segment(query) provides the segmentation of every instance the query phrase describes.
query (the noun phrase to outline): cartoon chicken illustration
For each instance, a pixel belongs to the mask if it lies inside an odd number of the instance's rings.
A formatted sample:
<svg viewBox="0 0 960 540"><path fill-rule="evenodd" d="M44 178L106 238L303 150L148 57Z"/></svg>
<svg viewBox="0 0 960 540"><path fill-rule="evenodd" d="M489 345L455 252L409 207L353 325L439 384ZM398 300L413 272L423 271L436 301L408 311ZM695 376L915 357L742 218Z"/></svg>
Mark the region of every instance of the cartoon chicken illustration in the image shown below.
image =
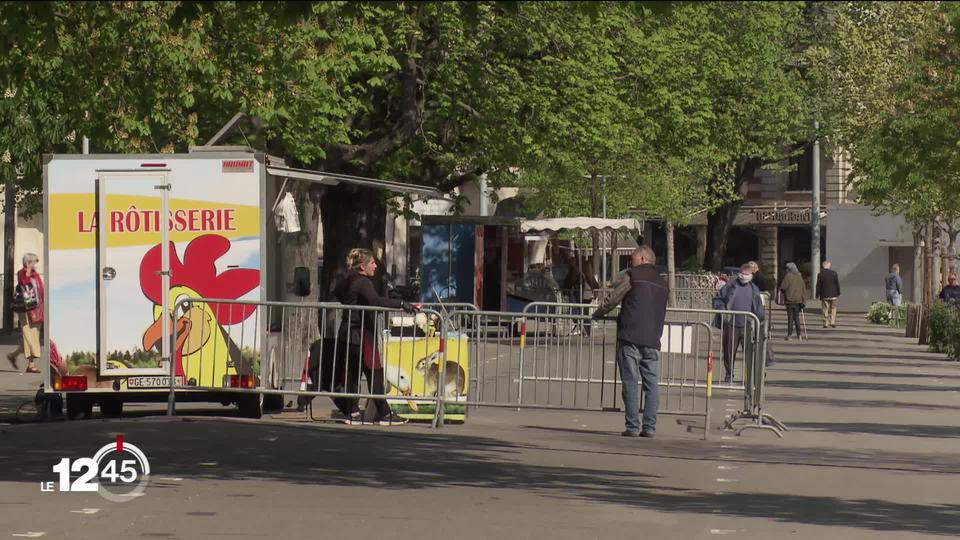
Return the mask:
<svg viewBox="0 0 960 540"><path fill-rule="evenodd" d="M223 385L225 375L250 372L250 366L244 366L240 349L229 337L224 327L243 322L255 312L257 306L201 302L180 304L184 299L192 298L237 299L256 288L260 282L259 270L234 268L218 273L215 262L230 250L231 242L223 236L210 234L197 237L187 244L182 263L172 242L169 246L170 286L168 305L173 312L170 329L177 332L172 354L177 375L185 378L187 384L217 387ZM162 323L161 244L149 250L142 259L140 267L140 283L143 294L154 303L153 314L154 321L144 332L142 341L144 350L159 349L163 338Z"/></svg>

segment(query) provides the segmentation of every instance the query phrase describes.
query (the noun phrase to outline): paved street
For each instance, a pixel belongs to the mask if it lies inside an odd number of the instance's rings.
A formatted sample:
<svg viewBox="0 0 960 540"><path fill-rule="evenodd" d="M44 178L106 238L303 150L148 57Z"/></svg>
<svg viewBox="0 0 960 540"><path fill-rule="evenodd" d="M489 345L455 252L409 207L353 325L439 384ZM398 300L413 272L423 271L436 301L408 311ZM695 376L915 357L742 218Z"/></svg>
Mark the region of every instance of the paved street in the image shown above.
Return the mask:
<svg viewBox="0 0 960 540"><path fill-rule="evenodd" d="M756 538L944 538L960 536L960 457L956 452L960 431L960 366L928 353L889 329L867 325L860 316L842 315L837 330L820 330L815 315L808 313L810 342L783 342L781 313L774 334L778 362L768 375L768 410L791 427L783 440L766 431L746 431L742 437L714 430L709 442L665 416L655 440L623 439L621 414L496 410L472 411L467 424L434 430L420 426L362 428L306 422L292 412L262 422L210 415L233 413L219 406L198 408L195 415L167 419L142 409L133 419L1 426L0 438L0 538L44 532L44 538L456 538ZM86 457L120 433L147 453L154 471L146 495L127 503L111 503L95 494L41 493L39 482L56 479L50 468L62 457ZM19 397L31 395L37 376L14 374L5 363L0 374L4 415ZM714 419L741 402L716 394Z"/></svg>

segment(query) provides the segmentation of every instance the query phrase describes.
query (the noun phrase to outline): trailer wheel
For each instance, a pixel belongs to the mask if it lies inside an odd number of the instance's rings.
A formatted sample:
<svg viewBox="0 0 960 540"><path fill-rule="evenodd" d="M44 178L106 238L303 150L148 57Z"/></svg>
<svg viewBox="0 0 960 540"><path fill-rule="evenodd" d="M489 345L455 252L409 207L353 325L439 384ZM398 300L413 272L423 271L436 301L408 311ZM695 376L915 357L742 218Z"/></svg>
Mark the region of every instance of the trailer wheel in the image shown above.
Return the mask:
<svg viewBox="0 0 960 540"><path fill-rule="evenodd" d="M100 410L102 415L107 418L118 418L122 416L123 406L123 402L119 399L107 399L100 403Z"/></svg>
<svg viewBox="0 0 960 540"><path fill-rule="evenodd" d="M263 394L263 401L262 410L265 412L279 412L283 410L284 406L283 395L279 394Z"/></svg>
<svg viewBox="0 0 960 540"><path fill-rule="evenodd" d="M88 419L92 418L93 412L93 403L89 398L78 395L66 395L66 401L67 419L74 420Z"/></svg>
<svg viewBox="0 0 960 540"><path fill-rule="evenodd" d="M240 414L244 417L257 419L261 418L263 410L263 394L254 394L256 395L242 397L237 400L237 404Z"/></svg>

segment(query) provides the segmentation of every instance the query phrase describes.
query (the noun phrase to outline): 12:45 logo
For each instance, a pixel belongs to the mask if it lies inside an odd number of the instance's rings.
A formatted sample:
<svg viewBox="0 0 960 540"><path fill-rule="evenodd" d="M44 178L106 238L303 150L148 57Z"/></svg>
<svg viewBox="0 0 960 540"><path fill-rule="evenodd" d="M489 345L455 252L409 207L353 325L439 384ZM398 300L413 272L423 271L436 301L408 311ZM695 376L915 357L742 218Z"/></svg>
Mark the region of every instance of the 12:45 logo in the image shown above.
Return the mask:
<svg viewBox="0 0 960 540"><path fill-rule="evenodd" d="M116 442L105 445L97 451L93 457L76 459L64 458L52 467L52 471L58 474L58 482L45 482L41 484L41 491L82 492L97 492L106 499L115 502L124 502L143 495L150 475L149 461L143 452L133 444L124 443L122 435L117 435ZM75 473L79 475L74 478Z"/></svg>

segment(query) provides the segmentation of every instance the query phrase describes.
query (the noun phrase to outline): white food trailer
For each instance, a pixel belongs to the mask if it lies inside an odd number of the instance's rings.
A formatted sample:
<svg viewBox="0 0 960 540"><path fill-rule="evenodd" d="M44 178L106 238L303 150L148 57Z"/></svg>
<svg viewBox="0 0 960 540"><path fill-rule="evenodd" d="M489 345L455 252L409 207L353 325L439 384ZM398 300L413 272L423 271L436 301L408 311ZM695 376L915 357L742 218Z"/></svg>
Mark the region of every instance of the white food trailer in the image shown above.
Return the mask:
<svg viewBox="0 0 960 540"><path fill-rule="evenodd" d="M177 400L237 403L243 414L258 417L265 406L263 396L211 391L245 375L266 381L271 367L262 361L269 339L234 343L230 336L251 332L267 336L268 320L251 316L257 307L220 309L215 305L194 306L191 321L206 321L176 330L192 337L173 343L169 337L188 313L170 313L183 299L195 297L262 301L287 300L285 280L293 274L292 263L279 255L278 232L270 212L282 190L292 182L306 181L327 185L346 184L428 197L440 196L435 190L413 185L287 167L283 161L245 147L206 147L197 147L184 154L48 155L44 157L44 214L46 221L44 263L47 270L43 369L46 388L65 393L69 418L89 417L95 404L107 415L120 415L124 402L166 401L172 366L179 384L203 386L208 390L178 390ZM51 344L62 361L60 370L49 369ZM186 362L191 355L202 356L203 362Z"/></svg>

